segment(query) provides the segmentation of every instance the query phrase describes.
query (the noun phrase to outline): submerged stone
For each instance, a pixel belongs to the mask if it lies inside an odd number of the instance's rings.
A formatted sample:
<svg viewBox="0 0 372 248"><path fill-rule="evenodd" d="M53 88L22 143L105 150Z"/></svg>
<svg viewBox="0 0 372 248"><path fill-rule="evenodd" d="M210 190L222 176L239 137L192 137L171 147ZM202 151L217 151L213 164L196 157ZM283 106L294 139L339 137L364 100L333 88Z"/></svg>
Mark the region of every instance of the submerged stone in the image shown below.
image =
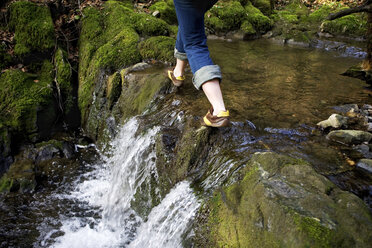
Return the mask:
<svg viewBox="0 0 372 248"><path fill-rule="evenodd" d="M327 135L327 139L337 142L342 143L347 145L360 144L364 142L369 142L372 138L372 134L368 132L356 130L335 130L337 131L332 131Z"/></svg>
<svg viewBox="0 0 372 248"><path fill-rule="evenodd" d="M370 173L372 173L372 159L361 159L357 164L356 166L365 170L369 172Z"/></svg>

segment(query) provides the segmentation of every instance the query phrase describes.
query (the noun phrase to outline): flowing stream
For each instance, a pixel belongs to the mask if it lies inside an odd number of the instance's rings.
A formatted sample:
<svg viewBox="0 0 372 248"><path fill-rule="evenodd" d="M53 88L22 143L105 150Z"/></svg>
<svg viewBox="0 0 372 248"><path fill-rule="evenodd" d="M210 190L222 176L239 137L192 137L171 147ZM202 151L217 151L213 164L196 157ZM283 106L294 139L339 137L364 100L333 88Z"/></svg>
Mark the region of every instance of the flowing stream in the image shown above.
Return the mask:
<svg viewBox="0 0 372 248"><path fill-rule="evenodd" d="M372 179L355 170L350 170L340 154L320 137L313 137L312 132L316 123L327 118L334 111L332 107L348 103L371 103L369 92L364 89L366 85L358 80L338 75L361 60L319 50L274 45L263 40L248 42L210 41L210 48L214 61L222 67L224 79L222 86L226 102L234 119L232 128L214 131L210 142L211 148L205 163L206 172L195 188L190 181L183 181L174 186L166 196L160 196L156 163L155 141L162 127L155 125L144 129L139 123L139 117L134 117L118 128L118 134L110 143L106 152L97 151L94 146L79 148L78 158L65 168L64 180L52 183L50 188L39 190L32 195L22 194L11 194L0 200L0 247L142 247L190 247L185 244L185 237L192 234L192 224L202 199L222 184L234 182L234 172L240 169L254 152L271 150L310 161L318 172L327 176L342 188L356 193L367 202L372 193ZM204 116L208 103L202 92L197 92L188 81L162 109L177 119L184 115ZM367 189L362 195L360 189Z"/></svg>

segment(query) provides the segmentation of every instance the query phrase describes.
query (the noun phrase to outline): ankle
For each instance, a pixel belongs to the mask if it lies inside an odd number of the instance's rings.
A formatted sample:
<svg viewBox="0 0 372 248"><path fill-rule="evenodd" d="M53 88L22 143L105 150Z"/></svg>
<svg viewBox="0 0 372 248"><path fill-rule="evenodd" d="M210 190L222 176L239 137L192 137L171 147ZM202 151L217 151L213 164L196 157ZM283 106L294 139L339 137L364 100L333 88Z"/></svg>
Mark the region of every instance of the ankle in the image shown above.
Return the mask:
<svg viewBox="0 0 372 248"><path fill-rule="evenodd" d="M213 113L211 113L215 116L217 116L220 112L224 112L227 110L224 108L220 108L222 109L217 109L213 110Z"/></svg>
<svg viewBox="0 0 372 248"><path fill-rule="evenodd" d="M176 77L184 76L182 75L184 74L181 70L177 70L177 69L176 67L173 71L173 75Z"/></svg>

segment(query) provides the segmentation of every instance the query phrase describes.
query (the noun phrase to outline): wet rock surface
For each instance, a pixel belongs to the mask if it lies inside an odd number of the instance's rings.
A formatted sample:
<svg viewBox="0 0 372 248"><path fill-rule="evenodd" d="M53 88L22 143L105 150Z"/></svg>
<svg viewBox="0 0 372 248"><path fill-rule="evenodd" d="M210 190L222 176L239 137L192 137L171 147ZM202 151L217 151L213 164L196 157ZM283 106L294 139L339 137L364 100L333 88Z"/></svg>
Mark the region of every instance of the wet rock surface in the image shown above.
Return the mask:
<svg viewBox="0 0 372 248"><path fill-rule="evenodd" d="M369 233L372 229L372 221L371 214L362 201L352 194L340 190L326 178L316 173L307 162L272 153L255 153L241 172L241 180L216 192L213 198L208 203L209 211L206 223L207 227L201 235L208 235L210 242L207 247L239 246L244 247L256 246L261 247L276 245L289 247L326 246L349 247L347 246L367 247L371 240Z"/></svg>

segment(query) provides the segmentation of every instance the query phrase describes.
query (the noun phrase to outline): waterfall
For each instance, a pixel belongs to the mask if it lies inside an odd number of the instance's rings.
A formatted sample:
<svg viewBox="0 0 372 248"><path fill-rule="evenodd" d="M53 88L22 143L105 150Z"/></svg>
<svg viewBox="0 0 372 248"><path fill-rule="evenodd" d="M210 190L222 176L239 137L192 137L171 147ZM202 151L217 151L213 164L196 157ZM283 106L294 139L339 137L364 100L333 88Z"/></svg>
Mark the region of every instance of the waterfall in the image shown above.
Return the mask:
<svg viewBox="0 0 372 248"><path fill-rule="evenodd" d="M95 247L182 247L182 235L188 228L199 206L199 203L190 186L189 182L184 181L176 185L164 198L159 205L153 208L145 220L130 206L135 197L136 193L144 183L150 186L151 177L157 178L156 163L156 154L154 149L155 137L160 128L155 127L145 132L139 132L137 119L132 118L122 127L119 134L110 144L111 150L110 154L103 156L104 162L96 165L94 170L85 175L86 180L77 180L75 191L63 197L72 198L80 205L89 205L84 208L95 212L87 217L76 214L60 217L62 224L60 231L64 234L55 239L54 247Z"/></svg>

